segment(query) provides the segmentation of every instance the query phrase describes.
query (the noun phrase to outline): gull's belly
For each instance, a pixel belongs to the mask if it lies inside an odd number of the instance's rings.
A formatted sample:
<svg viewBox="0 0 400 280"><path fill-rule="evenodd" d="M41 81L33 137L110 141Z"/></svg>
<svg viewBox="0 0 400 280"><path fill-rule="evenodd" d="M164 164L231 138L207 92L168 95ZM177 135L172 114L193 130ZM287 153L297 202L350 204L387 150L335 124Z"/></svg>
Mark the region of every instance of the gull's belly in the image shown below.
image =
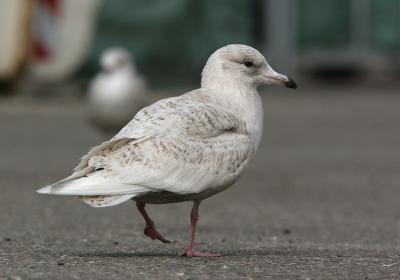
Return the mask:
<svg viewBox="0 0 400 280"><path fill-rule="evenodd" d="M149 192L145 194L140 195L133 198L135 201L139 201L151 204L161 204L176 203L180 202L189 201L202 200L214 195L224 190L233 185L239 176L238 176L233 180L227 182L223 185L207 189L198 193L180 194L167 191L153 192Z"/></svg>
<svg viewBox="0 0 400 280"><path fill-rule="evenodd" d="M137 196L133 198L135 201L139 201L152 204L159 204L176 203L180 202L189 201L202 200L212 196L232 186L239 178L248 165L248 162L244 163L236 172L226 176L222 180L218 180L218 182L216 185L210 186L199 192L186 193L182 194L169 191L160 191L158 192L154 191L150 192Z"/></svg>

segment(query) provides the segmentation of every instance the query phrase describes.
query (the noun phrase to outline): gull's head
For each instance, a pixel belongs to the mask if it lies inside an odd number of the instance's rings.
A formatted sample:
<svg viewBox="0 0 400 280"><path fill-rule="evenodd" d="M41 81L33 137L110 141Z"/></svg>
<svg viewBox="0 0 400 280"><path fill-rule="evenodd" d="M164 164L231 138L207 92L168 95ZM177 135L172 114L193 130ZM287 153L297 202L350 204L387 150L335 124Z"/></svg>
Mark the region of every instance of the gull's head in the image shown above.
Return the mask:
<svg viewBox="0 0 400 280"><path fill-rule="evenodd" d="M106 50L102 53L100 60L100 64L102 68L103 72L110 73L122 70L133 69L133 62L132 58L130 54L126 49L118 47L114 47Z"/></svg>
<svg viewBox="0 0 400 280"><path fill-rule="evenodd" d="M229 86L229 84L236 86L241 86L255 88L264 84L277 84L285 86L289 88L297 88L296 84L292 79L273 70L261 53L255 49L249 46L237 44L228 45L219 49L212 54L208 60L202 72L202 87Z"/></svg>

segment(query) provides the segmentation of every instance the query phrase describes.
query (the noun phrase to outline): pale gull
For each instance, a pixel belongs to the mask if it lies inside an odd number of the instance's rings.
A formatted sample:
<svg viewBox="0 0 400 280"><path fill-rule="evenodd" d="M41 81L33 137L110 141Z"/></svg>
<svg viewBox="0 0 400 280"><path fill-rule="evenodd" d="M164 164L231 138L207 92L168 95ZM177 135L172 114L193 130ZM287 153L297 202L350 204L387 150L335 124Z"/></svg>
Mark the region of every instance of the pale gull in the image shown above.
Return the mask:
<svg viewBox="0 0 400 280"><path fill-rule="evenodd" d="M107 133L114 133L119 130L134 117L136 113L146 105L145 95L146 89L144 78L138 72L131 54L125 49L120 47L113 47L105 50L102 54L100 60L101 70L91 82L89 88L88 97L89 113L90 119L98 128Z"/></svg>
<svg viewBox="0 0 400 280"><path fill-rule="evenodd" d="M170 242L160 235L144 208L146 203L162 204L189 201L194 202L191 214L191 234L189 242L183 254L187 256L218 256L218 254L196 252L193 248L199 205L201 201L230 187L241 175L255 154L261 139L263 124L263 108L257 88L263 84L279 84L291 88L296 88L295 81L274 71L262 55L256 49L243 45L229 45L219 49L210 56L202 72L201 88L177 97L163 99L143 109L117 134L109 141L91 149L82 159L71 176L54 184L38 190L39 194L74 195L81 196L86 203L94 207L113 206L133 198L146 223L145 234L154 239L158 239L163 242Z"/></svg>

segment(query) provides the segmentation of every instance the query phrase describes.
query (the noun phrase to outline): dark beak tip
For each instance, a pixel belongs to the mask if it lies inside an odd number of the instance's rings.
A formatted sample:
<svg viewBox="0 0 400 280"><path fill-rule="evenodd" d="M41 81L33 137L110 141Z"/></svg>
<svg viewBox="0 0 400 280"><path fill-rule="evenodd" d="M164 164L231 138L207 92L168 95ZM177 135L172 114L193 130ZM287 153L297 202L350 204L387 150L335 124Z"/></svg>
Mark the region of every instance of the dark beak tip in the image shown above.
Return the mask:
<svg viewBox="0 0 400 280"><path fill-rule="evenodd" d="M285 83L286 87L289 88L295 89L297 88L297 84L296 83L293 79L289 77L289 81Z"/></svg>

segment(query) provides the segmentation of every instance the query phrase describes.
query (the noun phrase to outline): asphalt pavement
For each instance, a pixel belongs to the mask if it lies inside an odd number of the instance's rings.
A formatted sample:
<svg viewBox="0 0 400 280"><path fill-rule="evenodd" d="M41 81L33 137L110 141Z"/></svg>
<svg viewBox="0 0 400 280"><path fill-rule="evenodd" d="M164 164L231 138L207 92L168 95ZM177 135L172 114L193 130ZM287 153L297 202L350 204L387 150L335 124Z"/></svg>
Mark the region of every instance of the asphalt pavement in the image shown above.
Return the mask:
<svg viewBox="0 0 400 280"><path fill-rule="evenodd" d="M263 96L265 112L264 136L257 156L247 172L234 187L203 202L200 208L197 242L197 249L222 253L222 258L186 258L180 256L189 234L190 203L163 205L151 205L147 208L162 234L176 242L166 245L143 236L143 222L132 201L113 208L93 209L74 197L52 197L35 194L35 189L64 177L69 173L89 147L100 143L105 138L86 122L85 106L76 103L0 101L0 279L304 279L400 279L400 95L398 90L354 90L338 89L286 91L273 88Z"/></svg>

